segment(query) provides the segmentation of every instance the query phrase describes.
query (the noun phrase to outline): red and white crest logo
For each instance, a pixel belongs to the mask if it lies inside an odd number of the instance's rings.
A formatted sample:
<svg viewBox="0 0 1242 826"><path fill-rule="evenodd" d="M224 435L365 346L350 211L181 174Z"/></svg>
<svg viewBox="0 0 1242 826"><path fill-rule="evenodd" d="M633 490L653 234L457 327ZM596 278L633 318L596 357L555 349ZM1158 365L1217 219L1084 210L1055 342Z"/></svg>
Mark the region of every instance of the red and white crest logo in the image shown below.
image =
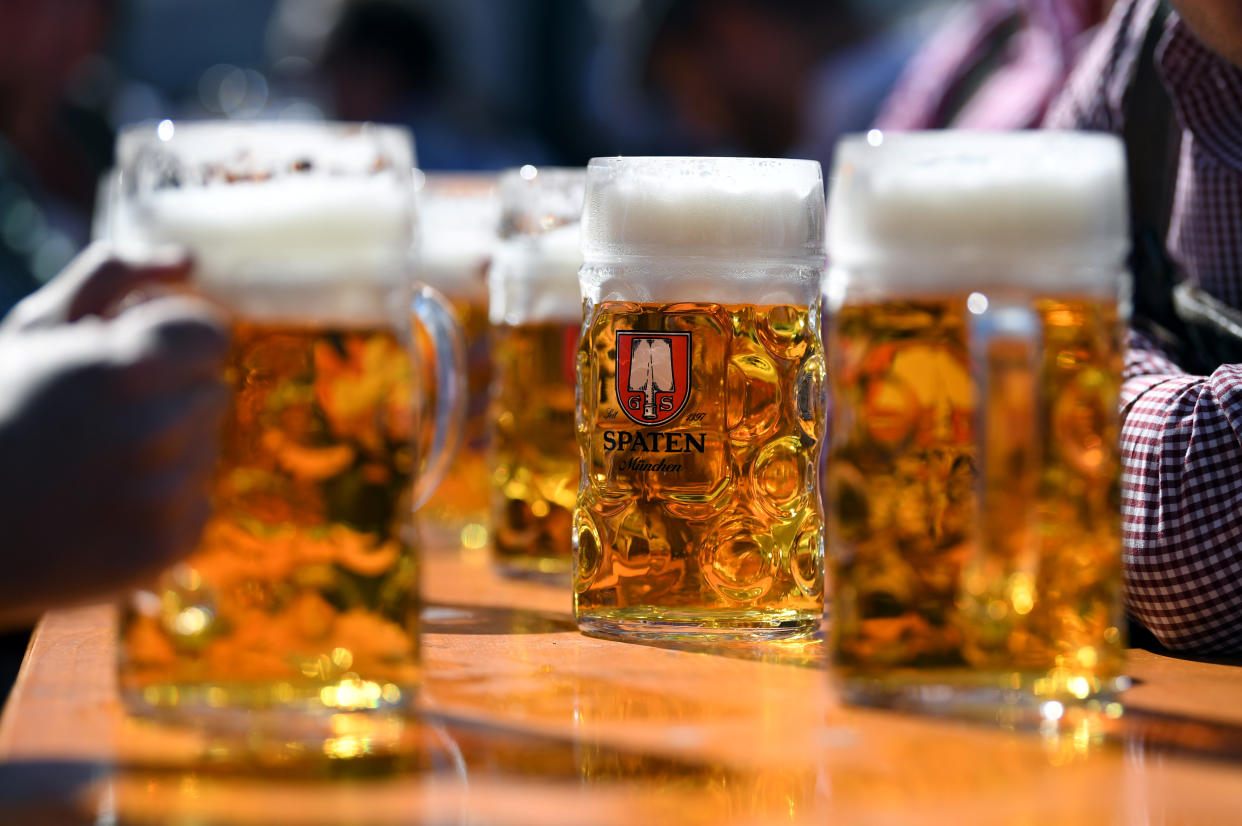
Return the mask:
<svg viewBox="0 0 1242 826"><path fill-rule="evenodd" d="M658 332L617 330L615 341L617 357L616 392L619 405L630 420L642 426L657 426L672 421L683 409L690 395L691 332Z"/></svg>

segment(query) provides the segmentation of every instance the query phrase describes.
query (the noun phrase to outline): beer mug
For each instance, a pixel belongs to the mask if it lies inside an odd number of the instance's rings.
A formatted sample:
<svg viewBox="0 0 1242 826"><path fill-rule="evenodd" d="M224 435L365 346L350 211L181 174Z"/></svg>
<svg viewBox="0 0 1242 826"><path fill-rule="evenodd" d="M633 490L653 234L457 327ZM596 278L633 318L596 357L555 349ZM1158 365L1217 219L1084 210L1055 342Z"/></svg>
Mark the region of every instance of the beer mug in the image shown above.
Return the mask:
<svg viewBox="0 0 1242 826"><path fill-rule="evenodd" d="M449 299L463 329L466 343L466 412L461 449L455 459L455 472L443 480L420 513L420 524L429 540L438 544L481 550L488 545L488 515L490 486L488 402L492 371L489 337L487 274L496 243L500 211L495 174L435 173L426 175L419 190L420 246L419 279Z"/></svg>
<svg viewBox="0 0 1242 826"><path fill-rule="evenodd" d="M827 477L831 644L835 673L846 699L865 704L996 715L996 707L1058 719L1068 704L1102 704L1122 686L1118 404L1122 357L1124 264L1129 244L1124 152L1113 137L1065 133L932 133L888 136L875 131L839 143L829 206L830 275L825 285L832 404Z"/></svg>
<svg viewBox="0 0 1242 826"><path fill-rule="evenodd" d="M581 273L585 318L578 358L579 399L578 426L582 479L574 521L576 617L581 630L621 638L771 639L813 633L820 625L823 596L823 523L817 487L823 418L824 366L818 306L824 263L824 200L820 167L813 161L721 158L607 158L589 163L582 231L585 263Z"/></svg>
<svg viewBox="0 0 1242 826"><path fill-rule="evenodd" d="M368 125L191 123L126 128L118 142L119 191L112 208L118 243L142 246L177 242L194 254L193 289L228 311L234 322L225 378L234 395L211 488L212 513L194 553L129 600L122 616L119 683L124 701L137 713L212 730L321 746L332 757L379 751L420 684L418 566L411 511L434 487L455 447L461 411L461 334L434 293L409 279L414 217L413 146L406 130ZM416 450L420 386L414 379L412 315L434 344L439 377L435 440L425 459Z"/></svg>
<svg viewBox="0 0 1242 826"><path fill-rule="evenodd" d="M500 184L502 203L501 242L489 273L491 335L494 370L489 419L492 423L492 543L494 558L501 570L512 574L565 575L570 571L572 551L572 517L578 490L579 464L575 425L576 354L582 321L582 303L578 277L581 265L580 230L585 174L584 170L526 167L504 174Z"/></svg>

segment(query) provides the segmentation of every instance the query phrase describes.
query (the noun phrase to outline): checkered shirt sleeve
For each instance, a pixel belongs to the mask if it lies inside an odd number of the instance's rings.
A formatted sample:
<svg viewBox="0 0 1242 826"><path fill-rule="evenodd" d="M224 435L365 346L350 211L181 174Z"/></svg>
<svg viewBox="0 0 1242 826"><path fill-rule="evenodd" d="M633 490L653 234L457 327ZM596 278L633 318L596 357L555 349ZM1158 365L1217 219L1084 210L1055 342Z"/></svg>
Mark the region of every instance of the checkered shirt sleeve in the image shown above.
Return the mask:
<svg viewBox="0 0 1242 826"><path fill-rule="evenodd" d="M1224 365L1207 377L1185 374L1156 343L1139 333L1131 333L1122 393L1122 508L1126 599L1129 610L1165 644L1177 649L1222 653L1242 651L1242 365Z"/></svg>
<svg viewBox="0 0 1242 826"><path fill-rule="evenodd" d="M1242 652L1242 365L1223 365L1208 376L1188 375L1153 338L1131 331L1122 388L1122 512L1126 598L1128 610L1170 648L1203 653ZM1242 306L1242 72L1206 50L1174 14L1157 56L1183 127L1182 154L1167 246L1188 279L1232 306ZM1050 114L1048 126L1121 131L1121 100L1155 4L1152 0L1122 0Z"/></svg>

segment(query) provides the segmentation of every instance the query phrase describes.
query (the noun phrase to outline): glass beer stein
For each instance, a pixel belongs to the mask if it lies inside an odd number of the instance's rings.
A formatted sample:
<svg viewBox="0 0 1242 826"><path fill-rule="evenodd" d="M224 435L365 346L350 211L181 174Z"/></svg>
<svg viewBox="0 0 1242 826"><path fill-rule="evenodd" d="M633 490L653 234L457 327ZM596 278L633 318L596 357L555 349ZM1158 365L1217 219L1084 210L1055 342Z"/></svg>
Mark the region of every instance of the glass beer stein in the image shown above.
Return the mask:
<svg viewBox="0 0 1242 826"><path fill-rule="evenodd" d="M502 571L518 575L563 577L570 571L572 552L572 516L578 489L579 464L575 425L576 354L582 321L582 303L578 275L582 260L579 232L586 170L526 167L504 174L500 185L502 202L501 241L489 273L491 337L494 369L491 395L492 449L492 546L494 560Z"/></svg>
<svg viewBox="0 0 1242 826"><path fill-rule="evenodd" d="M120 690L135 712L216 731L306 745L337 757L383 750L420 683L418 566L411 512L440 478L460 428L461 335L435 294L409 278L414 218L413 147L402 129L340 124L164 123L125 129L118 142L119 176L112 220L119 243L143 246L173 242L187 247L195 257L194 290L223 307L234 321L225 378L234 395L211 488L212 512L196 551L125 605L120 634ZM415 448L422 386L415 381L412 323L416 317L434 346L439 380L433 446L425 458Z"/></svg>
<svg viewBox="0 0 1242 826"><path fill-rule="evenodd" d="M466 416L461 447L454 459L454 472L443 479L419 513L420 527L430 543L480 550L488 546L488 519L490 486L488 401L493 369L489 338L487 274L497 241L500 208L496 175L473 173L427 173L418 192L420 233L418 278L449 299L463 330L466 344Z"/></svg>
<svg viewBox="0 0 1242 826"><path fill-rule="evenodd" d="M1124 320L1124 264L1129 244L1123 150L1112 137L1063 133L881 135L874 132L839 143L829 209L830 269L826 292L831 414L827 477L831 644L835 675L846 698L859 703L968 714L1060 717L1069 703L1099 709L1123 684L1118 419Z"/></svg>
<svg viewBox="0 0 1242 826"><path fill-rule="evenodd" d="M820 166L814 161L713 158L608 158L589 163L582 232L585 262L581 273L585 318L578 358L578 429L582 478L574 520L576 617L582 631L621 638L693 637L742 640L799 636L819 629L823 596L823 524L817 484L823 415L824 366L818 307L824 260L824 201Z"/></svg>

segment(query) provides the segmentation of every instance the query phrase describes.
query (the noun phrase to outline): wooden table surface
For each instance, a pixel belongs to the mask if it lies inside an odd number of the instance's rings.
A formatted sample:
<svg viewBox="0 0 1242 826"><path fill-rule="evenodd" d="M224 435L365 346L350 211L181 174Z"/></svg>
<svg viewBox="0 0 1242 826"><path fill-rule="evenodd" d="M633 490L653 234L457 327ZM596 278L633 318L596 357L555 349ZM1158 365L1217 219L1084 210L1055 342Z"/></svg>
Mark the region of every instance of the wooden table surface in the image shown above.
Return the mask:
<svg viewBox="0 0 1242 826"><path fill-rule="evenodd" d="M124 716L115 693L113 611L102 605L51 614L40 624L0 726L0 824L404 824L409 823L638 824L1209 824L1242 823L1242 666L1174 659L1134 650L1128 668L1135 680L1122 719L1040 733L842 707L832 695L819 642L707 648L623 644L586 638L575 631L564 588L496 578L481 552L441 552L426 558L425 689L408 756L387 762L329 761L294 766L247 766L215 760L210 742Z"/></svg>

